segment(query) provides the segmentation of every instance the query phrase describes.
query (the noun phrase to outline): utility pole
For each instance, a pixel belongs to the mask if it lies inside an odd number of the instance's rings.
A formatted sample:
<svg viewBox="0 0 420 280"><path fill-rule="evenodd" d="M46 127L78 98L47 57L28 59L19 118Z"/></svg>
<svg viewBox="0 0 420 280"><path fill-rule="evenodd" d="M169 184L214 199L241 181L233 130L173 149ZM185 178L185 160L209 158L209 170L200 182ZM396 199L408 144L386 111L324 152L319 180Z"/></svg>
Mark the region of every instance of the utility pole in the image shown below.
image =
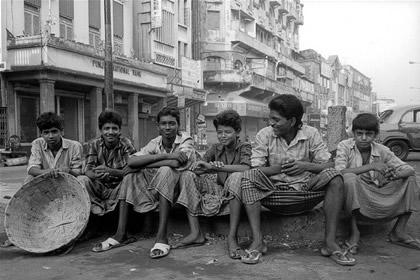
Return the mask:
<svg viewBox="0 0 420 280"><path fill-rule="evenodd" d="M111 0L104 0L105 28L105 50L104 73L104 88L106 105L106 109L114 110L113 81L113 72L112 49L112 40L111 17Z"/></svg>

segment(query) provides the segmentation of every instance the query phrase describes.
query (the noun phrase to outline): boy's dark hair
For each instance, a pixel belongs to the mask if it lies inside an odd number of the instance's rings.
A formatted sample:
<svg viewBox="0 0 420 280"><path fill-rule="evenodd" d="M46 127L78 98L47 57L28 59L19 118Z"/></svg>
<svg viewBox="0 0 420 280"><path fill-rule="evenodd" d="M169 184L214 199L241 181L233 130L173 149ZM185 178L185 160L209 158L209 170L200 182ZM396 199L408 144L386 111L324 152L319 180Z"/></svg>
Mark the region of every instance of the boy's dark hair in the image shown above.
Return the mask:
<svg viewBox="0 0 420 280"><path fill-rule="evenodd" d="M377 134L379 133L379 121L377 117L373 114L369 113L362 113L360 114L359 114L353 119L352 124L352 130L354 133L356 129L364 130L373 131Z"/></svg>
<svg viewBox="0 0 420 280"><path fill-rule="evenodd" d="M107 123L111 123L115 124L121 129L122 122L122 118L120 114L114 111L110 110L106 110L102 112L101 112L98 118L98 123L99 129L102 129L103 125Z"/></svg>
<svg viewBox="0 0 420 280"><path fill-rule="evenodd" d="M52 112L45 112L38 116L37 121L36 119L36 124L40 131L41 132L47 129L56 128L62 131L64 127L64 122L63 118L57 115L56 113Z"/></svg>
<svg viewBox="0 0 420 280"><path fill-rule="evenodd" d="M238 113L234 110L229 109L231 110L226 110L219 113L218 113L213 121L213 123L216 129L217 129L219 125L227 126L232 127L235 131L239 133L241 130L241 126L242 122L241 118Z"/></svg>
<svg viewBox="0 0 420 280"><path fill-rule="evenodd" d="M280 94L272 99L269 103L269 109L278 112L279 114L287 119L295 118L296 120L295 128L299 129L302 125L302 117L304 113L303 105L297 97L293 95L289 94Z"/></svg>
<svg viewBox="0 0 420 280"><path fill-rule="evenodd" d="M175 118L177 122L178 125L180 125L180 113L178 108L174 107L166 106L168 107L163 107L159 112L157 116L157 121L159 124L161 117L166 116L171 116Z"/></svg>

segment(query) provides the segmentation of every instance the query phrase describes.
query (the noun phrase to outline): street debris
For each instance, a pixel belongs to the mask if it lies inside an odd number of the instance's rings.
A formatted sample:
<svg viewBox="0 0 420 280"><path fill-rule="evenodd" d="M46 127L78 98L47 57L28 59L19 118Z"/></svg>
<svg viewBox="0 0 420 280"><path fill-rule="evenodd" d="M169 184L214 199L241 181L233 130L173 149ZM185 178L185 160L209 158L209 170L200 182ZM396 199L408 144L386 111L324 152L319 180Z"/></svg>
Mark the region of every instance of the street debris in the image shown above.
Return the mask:
<svg viewBox="0 0 420 280"><path fill-rule="evenodd" d="M420 269L420 264L418 264L414 267L410 268L410 270L414 270L412 271Z"/></svg>
<svg viewBox="0 0 420 280"><path fill-rule="evenodd" d="M213 259L209 261L205 264L208 265L212 264L217 263L217 259Z"/></svg>

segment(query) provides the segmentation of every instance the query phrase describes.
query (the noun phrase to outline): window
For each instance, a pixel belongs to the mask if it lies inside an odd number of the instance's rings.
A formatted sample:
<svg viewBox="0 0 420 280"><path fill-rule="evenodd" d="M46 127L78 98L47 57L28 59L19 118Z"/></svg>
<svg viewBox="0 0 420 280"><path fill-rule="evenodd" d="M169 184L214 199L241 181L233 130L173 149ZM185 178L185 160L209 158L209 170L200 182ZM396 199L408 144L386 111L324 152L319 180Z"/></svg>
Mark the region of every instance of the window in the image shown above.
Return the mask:
<svg viewBox="0 0 420 280"><path fill-rule="evenodd" d="M89 27L98 30L100 30L101 26L101 22L100 13L101 9L100 0L89 0Z"/></svg>
<svg viewBox="0 0 420 280"><path fill-rule="evenodd" d="M89 44L95 48L96 49L103 49L103 46L102 41L100 37L100 33L97 29L90 27L89 30Z"/></svg>
<svg viewBox="0 0 420 280"><path fill-rule="evenodd" d="M117 55L123 55L124 53L123 47L123 43L122 39L121 39L116 36L114 36L113 53Z"/></svg>
<svg viewBox="0 0 420 280"><path fill-rule="evenodd" d="M420 123L420 110L416 110L415 112L414 110L414 122L419 123Z"/></svg>
<svg viewBox="0 0 420 280"><path fill-rule="evenodd" d="M184 43L184 47L183 51L184 49L184 55L183 53L184 57L188 57L188 44L186 43Z"/></svg>
<svg viewBox="0 0 420 280"><path fill-rule="evenodd" d="M63 38L67 40L73 40L73 24L72 20L67 19L63 17L60 17L60 24L59 22L60 30L60 38Z"/></svg>
<svg viewBox="0 0 420 280"><path fill-rule="evenodd" d="M74 8L74 4L73 0L60 0L59 3L59 20L60 38L63 38L69 40L73 40L73 28Z"/></svg>
<svg viewBox="0 0 420 280"><path fill-rule="evenodd" d="M175 16L173 12L163 9L162 12L162 27L156 28L155 30L156 38L155 40L171 46L175 46L175 28L173 23L174 23Z"/></svg>
<svg viewBox="0 0 420 280"><path fill-rule="evenodd" d="M114 37L123 38L123 5L115 1L113 3L113 29Z"/></svg>
<svg viewBox="0 0 420 280"><path fill-rule="evenodd" d="M114 35L113 52L118 55L122 55L124 53L123 48L123 35L124 37L123 31L124 33L123 26L123 6L122 4L115 1L113 3L113 31Z"/></svg>
<svg viewBox="0 0 420 280"><path fill-rule="evenodd" d="M241 61L240 60L236 60L234 63L234 69L235 69L239 70L243 68L243 65Z"/></svg>
<svg viewBox="0 0 420 280"><path fill-rule="evenodd" d="M402 122L406 123L410 123L414 122L413 116L413 114L414 116L413 111L408 111L410 112L405 113L401 120Z"/></svg>
<svg viewBox="0 0 420 280"><path fill-rule="evenodd" d="M219 30L220 28L220 12L218 11L207 11L207 28L211 30Z"/></svg>
<svg viewBox="0 0 420 280"><path fill-rule="evenodd" d="M24 10L24 35L27 36L31 36L40 34L40 12L39 7L34 6L32 5L28 5L25 1Z"/></svg>

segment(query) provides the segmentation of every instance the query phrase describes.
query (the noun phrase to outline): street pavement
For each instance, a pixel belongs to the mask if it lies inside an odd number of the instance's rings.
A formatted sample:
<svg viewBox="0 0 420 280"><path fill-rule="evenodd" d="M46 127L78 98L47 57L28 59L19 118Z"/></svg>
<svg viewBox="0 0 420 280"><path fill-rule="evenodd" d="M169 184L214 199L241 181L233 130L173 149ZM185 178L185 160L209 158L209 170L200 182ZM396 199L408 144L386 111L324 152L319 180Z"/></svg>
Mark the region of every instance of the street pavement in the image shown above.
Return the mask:
<svg viewBox="0 0 420 280"><path fill-rule="evenodd" d="M298 245L280 241L274 241L267 237L269 248L268 254L263 257L262 263L255 265L246 265L231 259L226 255L226 244L223 236L207 233L209 242L202 247L172 250L169 256L158 260L153 260L148 257L148 250L153 246L153 239L140 236L138 242L103 253L94 253L90 250L96 242L103 240L106 236L78 243L70 254L63 256L42 256L34 255L13 247L0 250L0 279L10 280L31 279L41 280L46 279L195 279L318 279L326 280L333 279L386 279L411 280L420 279L420 252L391 244L386 241L387 232L383 232L383 227L378 230L371 226L361 227L362 234L360 252L357 256L358 264L353 267L345 267L337 265L327 258L320 256L319 251L320 242ZM0 167L0 211L4 209L5 196L11 196L19 187L25 176L25 167ZM420 213L415 213L409 223L409 232L420 239ZM409 155L408 163L414 166L420 179L420 152ZM180 238L180 234L172 232L170 241ZM0 237L5 234L1 216Z"/></svg>

